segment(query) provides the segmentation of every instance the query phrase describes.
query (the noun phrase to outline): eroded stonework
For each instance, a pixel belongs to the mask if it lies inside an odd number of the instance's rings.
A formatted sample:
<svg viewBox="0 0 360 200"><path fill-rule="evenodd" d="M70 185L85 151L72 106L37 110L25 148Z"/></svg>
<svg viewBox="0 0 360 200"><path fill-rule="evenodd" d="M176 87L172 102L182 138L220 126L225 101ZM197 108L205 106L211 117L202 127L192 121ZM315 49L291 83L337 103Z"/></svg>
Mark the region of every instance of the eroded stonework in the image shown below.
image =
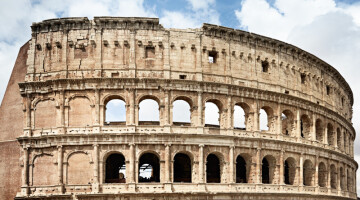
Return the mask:
<svg viewBox="0 0 360 200"><path fill-rule="evenodd" d="M356 176L357 164L354 160L354 147L355 131L351 123L353 99L352 91L344 79L335 69L316 57L294 46L266 37L238 30L207 24L198 29L164 29L156 18L95 17L93 21L86 18L68 18L48 20L32 24L32 36L26 62L27 71L24 81L19 83L23 106L24 132L17 139L22 149L21 155L22 183L15 199L211 199L356 199ZM105 115L108 102L115 99L122 100L126 105L126 120L122 122L107 122ZM148 98L158 103L159 121L139 121L140 103ZM173 103L178 100L186 101L190 108L190 123L173 122ZM219 125L205 124L206 109L205 104L209 102L214 103L219 111ZM237 105L244 111L246 127L240 128L234 126L234 110ZM144 163L151 165L151 176L148 180L139 176ZM260 130L260 109L267 114L267 130ZM114 174L114 168L122 170L122 175Z"/></svg>

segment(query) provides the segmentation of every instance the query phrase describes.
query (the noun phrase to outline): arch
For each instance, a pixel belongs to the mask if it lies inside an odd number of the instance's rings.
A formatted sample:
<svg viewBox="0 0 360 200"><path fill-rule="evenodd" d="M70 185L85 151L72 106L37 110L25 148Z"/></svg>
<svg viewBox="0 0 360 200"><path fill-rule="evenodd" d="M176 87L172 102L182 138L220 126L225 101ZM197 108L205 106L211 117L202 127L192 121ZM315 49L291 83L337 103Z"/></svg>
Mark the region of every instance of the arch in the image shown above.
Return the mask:
<svg viewBox="0 0 360 200"><path fill-rule="evenodd" d="M155 97L146 95L141 98L139 102L139 125L159 125L160 123L160 106L159 102L161 102Z"/></svg>
<svg viewBox="0 0 360 200"><path fill-rule="evenodd" d="M123 97L118 95L108 95L104 100L104 106L105 104L104 111L104 119L105 125L124 125L126 121L126 103Z"/></svg>
<svg viewBox="0 0 360 200"><path fill-rule="evenodd" d="M284 163L284 183L288 185L294 185L296 176L296 168L297 170L296 164L296 160L294 158L290 157L286 159Z"/></svg>
<svg viewBox="0 0 360 200"><path fill-rule="evenodd" d="M337 137L337 146L341 151L343 149L342 138L342 136L340 128L339 127L336 129Z"/></svg>
<svg viewBox="0 0 360 200"><path fill-rule="evenodd" d="M320 162L318 168L318 183L320 187L326 187L327 180L327 176L328 172L327 173L326 165L322 162Z"/></svg>
<svg viewBox="0 0 360 200"><path fill-rule="evenodd" d="M92 126L92 105L89 99L85 96L73 96L71 100L69 100L69 126L76 127Z"/></svg>
<svg viewBox="0 0 360 200"><path fill-rule="evenodd" d="M282 134L284 135L293 136L294 128L295 130L294 121L294 117L293 113L289 110L284 110L281 115L282 130Z"/></svg>
<svg viewBox="0 0 360 200"><path fill-rule="evenodd" d="M153 153L145 153L141 155L139 160L138 171L139 172L138 177L138 182L160 182L160 161L158 156Z"/></svg>
<svg viewBox="0 0 360 200"><path fill-rule="evenodd" d="M330 123L328 123L327 126L327 137L328 143L330 146L334 146L335 142L334 131L333 125Z"/></svg>
<svg viewBox="0 0 360 200"><path fill-rule="evenodd" d="M174 182L186 182L191 183L192 179L192 163L190 158L187 154L181 153L177 153L174 158L174 170L173 168L174 176Z"/></svg>
<svg viewBox="0 0 360 200"><path fill-rule="evenodd" d="M176 125L180 125L184 126L185 125L189 126L191 123L191 104L188 103L188 101L180 99L178 99L173 102L173 110L172 108L173 114L173 124Z"/></svg>
<svg viewBox="0 0 360 200"><path fill-rule="evenodd" d="M91 165L91 161L86 153L81 151L77 151L79 152L72 152L72 153L68 155L67 162L68 166L67 167L67 184L72 185L81 185L88 184L92 182L93 174L92 166Z"/></svg>
<svg viewBox="0 0 360 200"><path fill-rule="evenodd" d="M55 128L56 126L56 111L57 111L56 107L56 103L53 98L51 99L43 99L39 100L35 103L34 104L35 107L34 112L35 110L34 117L35 128Z"/></svg>
<svg viewBox="0 0 360 200"><path fill-rule="evenodd" d="M233 122L235 130L236 129L246 130L249 118L249 114L250 106L249 106L245 103L238 103L234 105Z"/></svg>
<svg viewBox="0 0 360 200"><path fill-rule="evenodd" d="M206 161L206 179L207 183L220 183L221 181L221 176L220 161L218 157L213 153L212 153L208 155Z"/></svg>
<svg viewBox="0 0 360 200"><path fill-rule="evenodd" d="M205 106L205 126L216 127L220 127L221 120L221 116L220 114L222 110L222 103L218 100L212 99L210 99L206 101Z"/></svg>
<svg viewBox="0 0 360 200"><path fill-rule="evenodd" d="M248 183L248 175L247 164L246 160L243 156L239 155L238 155L236 159L236 183Z"/></svg>
<svg viewBox="0 0 360 200"><path fill-rule="evenodd" d="M332 189L337 189L337 173L336 168L334 164L331 164L330 167L330 184Z"/></svg>
<svg viewBox="0 0 360 200"><path fill-rule="evenodd" d="M316 121L315 127L316 125L316 141L321 142L325 142L323 141L324 137L323 133L324 131L323 124L322 120L318 119Z"/></svg>
<svg viewBox="0 0 360 200"><path fill-rule="evenodd" d="M57 165L54 163L53 156L49 154L42 154L34 156L33 162L32 181L33 185L57 185L58 181L57 172Z"/></svg>
<svg viewBox="0 0 360 200"><path fill-rule="evenodd" d="M269 155L266 155L262 160L262 167L261 171L262 177L262 183L265 184L272 184L274 181L275 172L276 164L276 160L273 156Z"/></svg>
<svg viewBox="0 0 360 200"><path fill-rule="evenodd" d="M260 110L259 112L260 114L259 118L260 122L259 121L260 129L260 130L265 131L271 131L271 127L273 123L273 117L274 113L272 108L268 106L263 106Z"/></svg>
<svg viewBox="0 0 360 200"><path fill-rule="evenodd" d="M126 183L126 165L125 158L121 153L117 153L111 152L113 153L108 154L106 159L105 166L105 183Z"/></svg>
<svg viewBox="0 0 360 200"><path fill-rule="evenodd" d="M310 129L311 131L311 121L308 115L304 114L303 114L300 119L301 133L301 138L302 136L304 138L309 140L313 139L311 137Z"/></svg>
<svg viewBox="0 0 360 200"><path fill-rule="evenodd" d="M314 179L315 169L311 160L308 159L304 161L303 168L303 185L306 186L313 186L314 184Z"/></svg>

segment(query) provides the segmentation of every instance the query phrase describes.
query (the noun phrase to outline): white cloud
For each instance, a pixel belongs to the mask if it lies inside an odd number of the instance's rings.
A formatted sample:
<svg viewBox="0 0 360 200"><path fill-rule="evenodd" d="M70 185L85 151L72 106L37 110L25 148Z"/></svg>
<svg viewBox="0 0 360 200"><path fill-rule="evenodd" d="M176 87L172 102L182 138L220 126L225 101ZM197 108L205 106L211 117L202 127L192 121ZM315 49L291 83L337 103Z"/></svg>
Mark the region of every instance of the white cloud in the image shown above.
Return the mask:
<svg viewBox="0 0 360 200"><path fill-rule="evenodd" d="M295 0L291 1L283 0L276 0L272 6L264 0L243 0L241 10L236 10L235 14L240 24L240 27L247 28L249 31L275 38L295 45L317 56L335 67L344 77L352 88L355 100L353 122L357 133L360 133L360 102L358 102L360 95L357 91L360 86L360 80L357 76L360 72L358 65L360 62L360 56L357 55L360 50L360 3L350 5L342 3L338 5L332 0ZM359 135L355 142L355 160L360 161ZM360 169L357 174L360 178ZM360 193L360 187L357 192Z"/></svg>
<svg viewBox="0 0 360 200"><path fill-rule="evenodd" d="M184 12L174 11L170 11L164 10L163 15L160 19L160 23L164 25L164 27L169 28L197 28L201 27L202 23L208 23L220 25L219 13L214 9L215 5L215 0L206 0L202 1L192 0L187 0L190 5L191 11Z"/></svg>

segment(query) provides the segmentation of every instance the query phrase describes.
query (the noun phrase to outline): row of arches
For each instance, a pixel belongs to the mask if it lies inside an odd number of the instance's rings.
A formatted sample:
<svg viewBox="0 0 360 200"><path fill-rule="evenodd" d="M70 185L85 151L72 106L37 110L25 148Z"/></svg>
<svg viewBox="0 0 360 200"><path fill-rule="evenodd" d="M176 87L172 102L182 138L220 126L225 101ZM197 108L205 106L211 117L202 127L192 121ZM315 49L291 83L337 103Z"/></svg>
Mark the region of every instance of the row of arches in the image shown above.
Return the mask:
<svg viewBox="0 0 360 200"><path fill-rule="evenodd" d="M319 160L318 164L314 163L311 159L306 159L302 162L298 162L294 157L288 157L283 161L278 160L272 155L268 154L262 157L258 167L254 159L255 157L247 153L242 153L237 155L234 163L235 167L234 176L234 183L257 183L256 174L260 177L259 183L268 184L280 184L293 185L316 186L349 191L353 191L353 171L345 166ZM88 152L81 151L72 153L66 158L66 184L74 185L89 184L93 182L93 162ZM139 155L137 163L137 182L141 183L154 182L161 182L160 176L164 174L161 170L168 170L161 165L160 155L151 151L146 151ZM113 151L105 155L104 160L103 183L127 183L127 177L129 162L121 152ZM54 162L54 157L50 154L43 154L35 157L32 163L31 174L32 185L53 185L57 183L56 165L50 164ZM172 182L191 183L196 182L193 178L197 173L195 169L195 161L192 153L185 151L180 151L173 156L172 173ZM210 183L224 183L224 177L228 172L228 163L224 161L224 156L219 152L210 152L205 156L204 169L205 182ZM282 162L283 167L279 167L278 161Z"/></svg>
<svg viewBox="0 0 360 200"><path fill-rule="evenodd" d="M263 105L256 109L250 102L244 102L236 103L230 111L231 113L230 122L225 122L228 118L222 102L220 100L212 99L206 100L204 106L204 114L198 114L198 110L190 98L186 97L176 97L171 105L170 121L173 125L190 126L195 125L199 123L199 115L204 116L203 121L204 126L225 128L226 127L251 131L259 130L294 137L301 137L308 140L313 140L333 146L350 153L351 149L351 137L345 130L331 122L318 118L314 121L314 116L304 112L298 117L296 111L291 108L284 108L281 114L276 114L271 106ZM67 122L67 125L71 127L81 127L93 125L95 121L92 116L97 115L86 97L80 96L72 98L68 103L69 105L63 121ZM103 121L104 125L124 125L128 123L130 111L129 106L121 96L111 95L104 102L104 106ZM158 98L147 95L139 99L137 118L139 125L160 125L160 119L166 118L166 116L161 116L163 106ZM56 106L54 100L49 99L42 101L38 101L34 110L34 128L57 127L56 118ZM49 112L51 107L55 112Z"/></svg>

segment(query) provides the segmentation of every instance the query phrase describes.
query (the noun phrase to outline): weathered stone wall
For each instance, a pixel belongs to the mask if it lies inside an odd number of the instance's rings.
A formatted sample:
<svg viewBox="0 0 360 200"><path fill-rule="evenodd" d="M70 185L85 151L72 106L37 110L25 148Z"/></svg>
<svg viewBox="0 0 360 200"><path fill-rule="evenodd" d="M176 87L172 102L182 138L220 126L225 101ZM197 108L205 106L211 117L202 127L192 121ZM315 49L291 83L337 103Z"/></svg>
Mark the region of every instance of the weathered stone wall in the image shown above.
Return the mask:
<svg viewBox="0 0 360 200"><path fill-rule="evenodd" d="M300 199L310 198L317 199L356 199L356 163L353 158L355 132L351 123L353 99L350 87L335 69L312 55L286 43L243 31L205 24L199 29L163 29L156 18L118 18L96 17L91 22L85 18L55 19L33 24L33 32L28 55L26 80L19 84L23 105L24 120L23 134L18 140L22 148L22 186L17 199L48 198L76 198L80 199L103 198L157 198L160 194L173 198L172 193L186 196L192 194L217 199L231 199L235 194L247 199L250 193L256 199L267 199L269 194L283 198L285 194ZM106 177L108 157L115 154L123 156L126 176L122 182L109 183ZM107 123L105 117L108 102L114 99L125 101L126 121ZM185 183L175 181L175 156L181 153L190 158L191 180ZM151 99L158 103L159 121L145 122L138 119L141 101ZM154 168L159 169L159 173L152 183L142 183L139 177L143 156L148 154L153 156ZM190 123L173 122L174 104L175 100L184 100L190 107ZM219 111L219 125L207 124L204 117L208 115L205 104L209 102L214 103ZM245 115L245 129L234 126L234 106L241 106ZM268 130L261 130L260 109L266 112ZM214 169L208 163L217 163L219 177L209 175ZM240 170L237 161L241 157L246 164ZM245 172L240 178L239 171ZM211 156L215 161L208 160Z"/></svg>
<svg viewBox="0 0 360 200"><path fill-rule="evenodd" d="M13 69L0 109L0 157L1 155L0 164L0 199L13 199L21 186L21 150L16 139L19 136L23 135L23 105L22 103L23 99L20 94L18 84L19 82L23 82L25 77L27 68L26 64L27 56L27 52L29 48L29 43L26 43L20 50Z"/></svg>

